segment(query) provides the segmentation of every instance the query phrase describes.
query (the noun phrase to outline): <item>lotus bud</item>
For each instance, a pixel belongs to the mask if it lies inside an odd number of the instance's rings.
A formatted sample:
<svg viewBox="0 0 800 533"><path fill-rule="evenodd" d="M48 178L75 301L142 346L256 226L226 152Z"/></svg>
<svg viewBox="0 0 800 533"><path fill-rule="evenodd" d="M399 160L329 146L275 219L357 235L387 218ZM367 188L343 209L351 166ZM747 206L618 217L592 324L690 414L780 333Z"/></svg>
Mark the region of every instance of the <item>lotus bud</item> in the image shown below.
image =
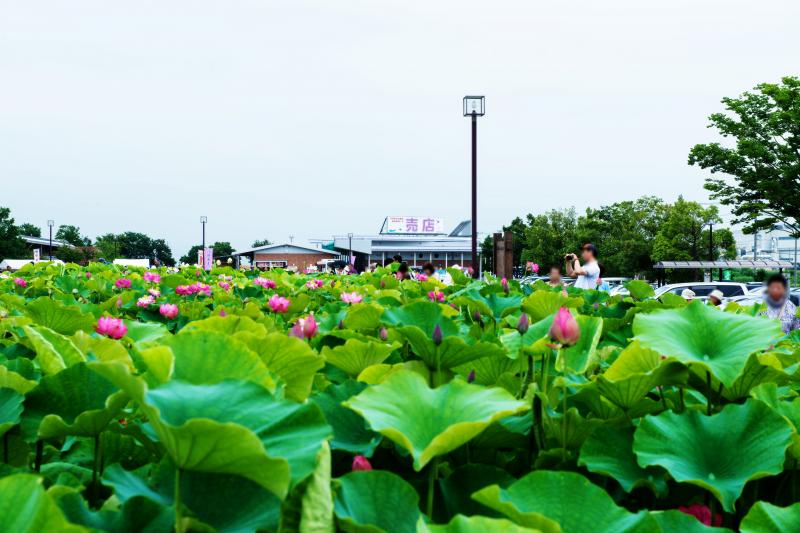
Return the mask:
<svg viewBox="0 0 800 533"><path fill-rule="evenodd" d="M384 327L383 326L380 330L379 335L380 339L385 342L388 338L388 332L386 328Z"/></svg>
<svg viewBox="0 0 800 533"><path fill-rule="evenodd" d="M432 334L432 339L435 345L440 345L443 339L443 335L441 327L438 323L434 329L433 333Z"/></svg>
<svg viewBox="0 0 800 533"><path fill-rule="evenodd" d="M345 327L343 320L340 320L338 324L338 329L342 330L346 328Z"/></svg>
<svg viewBox="0 0 800 533"><path fill-rule="evenodd" d="M467 383L471 383L474 382L475 378L475 371L473 368L469 373L467 377Z"/></svg>
<svg viewBox="0 0 800 533"><path fill-rule="evenodd" d="M570 346L576 344L580 338L581 330L576 320L571 313L566 307L561 307L557 313L550 328L549 335L552 340L564 346Z"/></svg>
<svg viewBox="0 0 800 533"><path fill-rule="evenodd" d="M482 325L482 317L480 312L476 310L473 314L472 317L474 322L475 322Z"/></svg>
<svg viewBox="0 0 800 533"><path fill-rule="evenodd" d="M356 455L353 460L352 465L352 471L372 471L372 466L369 461L365 456L361 455Z"/></svg>
<svg viewBox="0 0 800 533"><path fill-rule="evenodd" d="M517 329L520 334L524 335L528 331L529 325L529 320L526 313L522 313L518 321L517 325Z"/></svg>
<svg viewBox="0 0 800 533"><path fill-rule="evenodd" d="M509 288L508 281L506 278L502 278L501 283L504 292L507 296L509 293Z"/></svg>
<svg viewBox="0 0 800 533"><path fill-rule="evenodd" d="M380 287L381 289L385 288L386 285L384 280L381 280L380 283Z"/></svg>

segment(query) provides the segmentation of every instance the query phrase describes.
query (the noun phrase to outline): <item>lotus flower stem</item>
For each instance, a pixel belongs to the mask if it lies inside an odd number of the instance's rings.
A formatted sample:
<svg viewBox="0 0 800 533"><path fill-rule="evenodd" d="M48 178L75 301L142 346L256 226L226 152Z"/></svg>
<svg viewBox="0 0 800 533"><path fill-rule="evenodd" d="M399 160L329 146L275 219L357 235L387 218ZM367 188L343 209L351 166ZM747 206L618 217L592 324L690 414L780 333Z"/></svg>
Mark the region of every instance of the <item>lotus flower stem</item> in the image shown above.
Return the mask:
<svg viewBox="0 0 800 533"><path fill-rule="evenodd" d="M562 462L566 461L567 441L567 388L566 383L563 388L562 401ZM566 370L563 375L566 379Z"/></svg>
<svg viewBox="0 0 800 533"><path fill-rule="evenodd" d="M709 371L706 371L707 391L707 415L711 416L712 410L712 403L711 396L712 392L711 381L711 375Z"/></svg>
<svg viewBox="0 0 800 533"><path fill-rule="evenodd" d="M3 451L4 463L8 464L9 460L9 455L8 448L9 444L8 439L8 432L6 432L3 436Z"/></svg>
<svg viewBox="0 0 800 533"><path fill-rule="evenodd" d="M174 489L175 520L175 533L184 533L183 523L183 519L181 505L180 482L180 476L181 472L180 468L175 468Z"/></svg>
<svg viewBox="0 0 800 533"><path fill-rule="evenodd" d="M37 473L40 472L43 456L43 440L37 440L36 445L36 452L35 456L34 469Z"/></svg>
<svg viewBox="0 0 800 533"><path fill-rule="evenodd" d="M435 483L437 475L439 458L435 457L431 462L429 469L427 501L426 509L428 517L432 519L434 497Z"/></svg>
<svg viewBox="0 0 800 533"><path fill-rule="evenodd" d="M95 508L98 506L99 495L98 492L98 479L97 479L100 466L101 447L100 440L100 434L94 435L94 454L92 472L92 484L90 505Z"/></svg>

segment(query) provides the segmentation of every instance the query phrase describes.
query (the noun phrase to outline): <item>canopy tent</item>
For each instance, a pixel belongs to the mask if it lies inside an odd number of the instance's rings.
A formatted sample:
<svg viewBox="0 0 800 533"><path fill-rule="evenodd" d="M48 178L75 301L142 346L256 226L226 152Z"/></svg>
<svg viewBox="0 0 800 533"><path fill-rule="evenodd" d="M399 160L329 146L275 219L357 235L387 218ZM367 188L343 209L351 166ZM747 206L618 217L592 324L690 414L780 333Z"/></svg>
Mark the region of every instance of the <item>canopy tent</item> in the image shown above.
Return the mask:
<svg viewBox="0 0 800 533"><path fill-rule="evenodd" d="M129 267L135 267L150 268L150 259L146 258L142 259L130 259L120 258L118 259L114 259L113 262L114 265Z"/></svg>
<svg viewBox="0 0 800 533"><path fill-rule="evenodd" d="M702 270L709 269L713 281L713 269L719 269L719 281L723 276L722 271L732 269L750 269L777 270L782 273L783 269L791 269L795 267L791 262L778 260L765 259L763 260L740 260L718 261L661 261L656 263L653 268L662 271L658 281L659 285L663 284L664 280L663 271L667 269L691 269Z"/></svg>

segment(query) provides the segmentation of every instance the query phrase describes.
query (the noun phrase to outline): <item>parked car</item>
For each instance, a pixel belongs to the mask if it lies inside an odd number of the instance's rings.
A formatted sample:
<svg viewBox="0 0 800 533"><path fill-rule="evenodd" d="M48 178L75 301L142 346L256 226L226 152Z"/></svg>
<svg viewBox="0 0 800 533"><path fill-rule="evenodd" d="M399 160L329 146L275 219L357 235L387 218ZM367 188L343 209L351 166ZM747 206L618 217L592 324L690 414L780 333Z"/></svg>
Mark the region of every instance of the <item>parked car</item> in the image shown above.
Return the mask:
<svg viewBox="0 0 800 533"><path fill-rule="evenodd" d="M707 297L714 290L719 290L723 293L725 300L735 297L747 295L749 294L746 284L734 282L692 282L688 283L682 283L666 285L659 287L655 289L655 297L657 298L669 292L670 293L680 296L683 291L688 288L692 290L698 298Z"/></svg>
<svg viewBox="0 0 800 533"><path fill-rule="evenodd" d="M735 297L730 299L742 306L748 306L756 303L760 303L764 301L764 295L766 291L766 286L762 285L743 296ZM800 288L792 288L789 292L789 298L795 305L800 306Z"/></svg>

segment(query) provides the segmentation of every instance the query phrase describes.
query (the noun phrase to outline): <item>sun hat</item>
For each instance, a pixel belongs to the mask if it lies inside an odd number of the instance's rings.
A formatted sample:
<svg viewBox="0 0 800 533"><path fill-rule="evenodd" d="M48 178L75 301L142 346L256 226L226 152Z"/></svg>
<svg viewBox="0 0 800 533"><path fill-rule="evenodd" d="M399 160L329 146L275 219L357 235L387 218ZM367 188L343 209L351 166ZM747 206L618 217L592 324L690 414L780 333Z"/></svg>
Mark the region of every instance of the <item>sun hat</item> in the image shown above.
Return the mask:
<svg viewBox="0 0 800 533"><path fill-rule="evenodd" d="M715 289L709 294L709 298L713 297L721 301L724 297L724 295L721 290L717 289Z"/></svg>
<svg viewBox="0 0 800 533"><path fill-rule="evenodd" d="M681 297L688 300L694 299L697 295L691 289L687 288L681 292Z"/></svg>

